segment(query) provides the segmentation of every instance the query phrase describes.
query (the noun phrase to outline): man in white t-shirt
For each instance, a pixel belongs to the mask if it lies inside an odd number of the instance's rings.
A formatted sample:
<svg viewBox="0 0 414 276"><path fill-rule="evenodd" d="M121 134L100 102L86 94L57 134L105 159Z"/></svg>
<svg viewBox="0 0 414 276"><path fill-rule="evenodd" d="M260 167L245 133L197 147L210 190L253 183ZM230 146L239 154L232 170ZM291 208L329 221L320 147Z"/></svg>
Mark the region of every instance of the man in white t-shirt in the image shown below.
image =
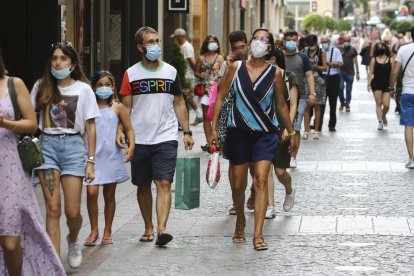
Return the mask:
<svg viewBox="0 0 414 276"><path fill-rule="evenodd" d="M122 102L130 115L132 125L134 129L136 145L131 167L132 183L137 186L137 194L138 202L145 224L145 232L139 241L150 242L154 239L154 232L152 220L152 201L151 182L155 182L157 190L156 202L157 218L157 236L156 245L163 246L170 242L173 237L166 230L166 225L169 215L171 204L171 188L176 166L178 141L178 120L184 131L183 140L186 149L191 150L194 144L192 137L192 133L189 129L188 117L179 79L175 68L160 59L161 53L160 41L158 33L150 27L142 27L135 33L135 40L139 54L141 55L142 61L127 69L124 75L120 91ZM124 139L122 131L118 131L117 144L122 145Z"/></svg>
<svg viewBox="0 0 414 276"><path fill-rule="evenodd" d="M190 89L184 89L183 92L184 99L188 108L189 105L194 110L196 114L196 118L192 124L194 126L202 122L203 122L202 113L199 107L194 101L194 92L193 92L195 81L194 71L196 62L195 61L195 56L194 49L190 42L188 42L186 32L183 28L179 28L169 37L173 38L175 37L181 49L181 52L187 62L187 66L185 78L192 83Z"/></svg>
<svg viewBox="0 0 414 276"><path fill-rule="evenodd" d="M396 80L400 70L404 70L404 73L402 81L402 93L400 101L400 125L405 126L405 141L409 157L409 161L405 164L406 168L414 169L413 135L414 123L414 48L414 43L410 43L400 47L393 65L390 82L392 96L395 97L394 87L396 83ZM411 30L411 35L414 39L414 26Z"/></svg>

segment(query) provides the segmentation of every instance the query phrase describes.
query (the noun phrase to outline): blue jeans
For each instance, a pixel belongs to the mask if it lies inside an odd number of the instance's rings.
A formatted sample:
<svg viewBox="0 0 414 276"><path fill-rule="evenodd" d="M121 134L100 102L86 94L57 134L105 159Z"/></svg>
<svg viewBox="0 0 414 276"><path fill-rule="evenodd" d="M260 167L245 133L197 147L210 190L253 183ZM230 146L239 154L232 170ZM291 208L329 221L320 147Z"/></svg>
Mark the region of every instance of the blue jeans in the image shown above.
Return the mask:
<svg viewBox="0 0 414 276"><path fill-rule="evenodd" d="M339 97L341 105L344 106L349 107L350 105L351 99L352 87L354 79L354 75L352 74L350 74L340 73L340 90ZM346 84L346 100L344 97L344 92L345 82Z"/></svg>

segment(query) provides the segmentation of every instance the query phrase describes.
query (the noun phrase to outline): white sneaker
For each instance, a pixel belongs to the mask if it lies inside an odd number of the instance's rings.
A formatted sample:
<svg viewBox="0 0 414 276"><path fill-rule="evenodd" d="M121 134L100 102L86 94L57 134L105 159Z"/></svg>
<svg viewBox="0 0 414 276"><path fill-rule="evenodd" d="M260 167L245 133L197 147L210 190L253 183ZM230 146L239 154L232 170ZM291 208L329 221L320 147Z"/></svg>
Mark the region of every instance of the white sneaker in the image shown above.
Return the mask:
<svg viewBox="0 0 414 276"><path fill-rule="evenodd" d="M405 167L410 169L414 169L414 160L409 160L405 165Z"/></svg>
<svg viewBox="0 0 414 276"><path fill-rule="evenodd" d="M273 207L267 207L265 218L268 219L274 219L276 217L275 208Z"/></svg>
<svg viewBox="0 0 414 276"><path fill-rule="evenodd" d="M285 200L283 204L283 209L285 212L289 212L293 207L294 205L295 193L295 189L292 189L292 193L290 194L286 194L285 196Z"/></svg>
<svg viewBox="0 0 414 276"><path fill-rule="evenodd" d="M383 122L381 121L380 121L378 126L378 130L383 130L384 126Z"/></svg>
<svg viewBox="0 0 414 276"><path fill-rule="evenodd" d="M297 167L297 163L296 158L292 157L290 163L290 168L296 168Z"/></svg>
<svg viewBox="0 0 414 276"><path fill-rule="evenodd" d="M68 245L68 253L67 260L69 264L72 268L76 268L79 267L82 262L82 254L81 250L80 245L78 242L72 243L69 240L69 236L68 234L66 238Z"/></svg>

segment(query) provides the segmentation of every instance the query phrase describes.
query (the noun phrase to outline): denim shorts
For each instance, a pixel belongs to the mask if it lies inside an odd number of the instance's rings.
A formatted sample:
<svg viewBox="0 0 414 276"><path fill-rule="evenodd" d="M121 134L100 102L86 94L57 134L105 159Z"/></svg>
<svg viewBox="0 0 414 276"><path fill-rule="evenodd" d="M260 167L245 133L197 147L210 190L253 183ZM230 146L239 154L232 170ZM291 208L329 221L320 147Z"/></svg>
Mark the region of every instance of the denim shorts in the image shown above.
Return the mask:
<svg viewBox="0 0 414 276"><path fill-rule="evenodd" d="M400 116L400 125L407 126L414 126L414 94L403 93L400 100L400 105L401 109Z"/></svg>
<svg viewBox="0 0 414 276"><path fill-rule="evenodd" d="M305 110L307 105L308 100L306 99L300 99L299 102L297 110L297 115L294 121L294 122L293 126L295 131L300 132L303 119Z"/></svg>
<svg viewBox="0 0 414 276"><path fill-rule="evenodd" d="M42 134L41 139L41 149L45 162L39 167L35 168L35 170L39 170L54 169L60 172L61 175L68 175L81 177L85 177L86 161L86 150L80 135L54 135Z"/></svg>
<svg viewBox="0 0 414 276"><path fill-rule="evenodd" d="M156 144L148 145L136 144L133 159L131 162L131 182L137 186L143 186L151 184L153 180L167 180L172 182L174 177L176 167L177 155L178 141L169 141Z"/></svg>
<svg viewBox="0 0 414 276"><path fill-rule="evenodd" d="M237 165L265 160L273 160L275 153L276 147L278 140L277 133L257 132L250 132L245 130L234 128L228 128L226 143L227 151L228 158L232 164Z"/></svg>

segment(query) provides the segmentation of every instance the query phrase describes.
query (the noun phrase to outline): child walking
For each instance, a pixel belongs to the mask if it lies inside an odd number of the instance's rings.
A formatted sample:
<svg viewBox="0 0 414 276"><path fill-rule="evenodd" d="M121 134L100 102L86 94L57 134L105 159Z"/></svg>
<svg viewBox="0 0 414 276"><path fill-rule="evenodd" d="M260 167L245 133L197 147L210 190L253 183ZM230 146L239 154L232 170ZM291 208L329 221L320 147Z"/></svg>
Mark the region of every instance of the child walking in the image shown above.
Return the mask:
<svg viewBox="0 0 414 276"><path fill-rule="evenodd" d="M101 244L112 244L112 224L115 212L116 205L115 198L115 192L117 184L124 182L130 178L124 165L124 160L121 148L117 147L115 141L118 124L120 122L125 130L128 138L129 144L126 154L126 162L130 161L133 156L135 145L135 138L133 129L128 115L122 104L118 102L115 94L115 83L113 75L107 71L102 71L95 73L92 82L92 87L95 92L96 98L100 112L100 117L96 119L96 143L95 178L93 182L83 182L87 189L87 206L91 227L91 231L84 243L85 246L95 246L99 240L98 221L98 204L99 186L103 185L105 227L101 242Z"/></svg>

